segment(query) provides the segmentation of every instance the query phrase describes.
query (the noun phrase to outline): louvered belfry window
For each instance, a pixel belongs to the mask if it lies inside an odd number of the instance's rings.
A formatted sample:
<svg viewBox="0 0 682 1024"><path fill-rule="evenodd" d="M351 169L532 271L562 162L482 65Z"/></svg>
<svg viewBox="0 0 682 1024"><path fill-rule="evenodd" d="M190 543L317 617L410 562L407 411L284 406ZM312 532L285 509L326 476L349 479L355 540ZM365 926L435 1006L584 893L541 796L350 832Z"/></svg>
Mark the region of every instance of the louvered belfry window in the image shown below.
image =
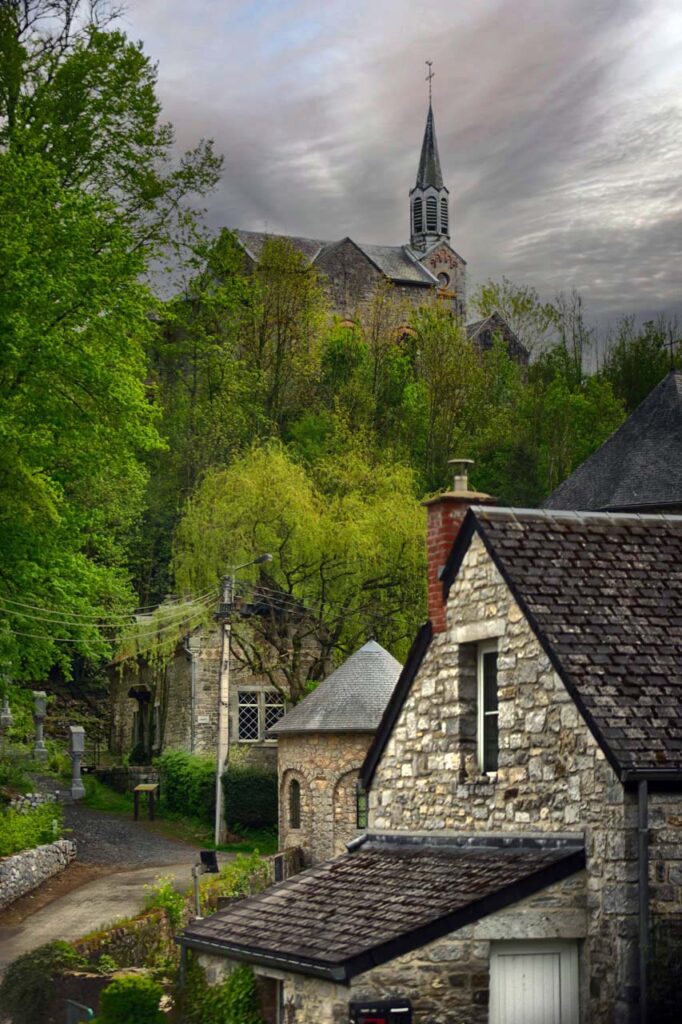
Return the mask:
<svg viewBox="0 0 682 1024"><path fill-rule="evenodd" d="M433 232L437 231L437 198L432 196L427 198L426 203L426 228L428 232Z"/></svg>
<svg viewBox="0 0 682 1024"><path fill-rule="evenodd" d="M446 197L442 197L440 201L441 209L441 232L446 233L448 232L448 201Z"/></svg>
<svg viewBox="0 0 682 1024"><path fill-rule="evenodd" d="M423 202L421 197L416 197L413 202L413 230L416 235L423 231Z"/></svg>

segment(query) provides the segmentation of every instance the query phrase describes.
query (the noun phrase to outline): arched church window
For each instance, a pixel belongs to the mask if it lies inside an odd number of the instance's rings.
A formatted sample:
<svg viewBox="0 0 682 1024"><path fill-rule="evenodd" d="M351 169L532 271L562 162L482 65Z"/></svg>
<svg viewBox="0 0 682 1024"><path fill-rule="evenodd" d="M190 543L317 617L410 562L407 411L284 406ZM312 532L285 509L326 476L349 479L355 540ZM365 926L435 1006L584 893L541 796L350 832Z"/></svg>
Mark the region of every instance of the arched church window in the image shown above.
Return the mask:
<svg viewBox="0 0 682 1024"><path fill-rule="evenodd" d="M448 232L448 201L446 197L442 197L440 201L441 207L441 232L446 233Z"/></svg>
<svg viewBox="0 0 682 1024"><path fill-rule="evenodd" d="M426 229L430 232L437 232L437 198L432 196L427 198L426 203Z"/></svg>
<svg viewBox="0 0 682 1024"><path fill-rule="evenodd" d="M450 283L450 278L448 274L444 272L442 272L437 275L438 277L439 284L441 288L447 288Z"/></svg>
<svg viewBox="0 0 682 1024"><path fill-rule="evenodd" d="M423 229L423 203L421 197L416 197L413 202L413 230L415 234L421 233Z"/></svg>
<svg viewBox="0 0 682 1024"><path fill-rule="evenodd" d="M300 784L298 780L294 779L290 782L289 791L289 826L293 829L299 829L301 826L301 801Z"/></svg>

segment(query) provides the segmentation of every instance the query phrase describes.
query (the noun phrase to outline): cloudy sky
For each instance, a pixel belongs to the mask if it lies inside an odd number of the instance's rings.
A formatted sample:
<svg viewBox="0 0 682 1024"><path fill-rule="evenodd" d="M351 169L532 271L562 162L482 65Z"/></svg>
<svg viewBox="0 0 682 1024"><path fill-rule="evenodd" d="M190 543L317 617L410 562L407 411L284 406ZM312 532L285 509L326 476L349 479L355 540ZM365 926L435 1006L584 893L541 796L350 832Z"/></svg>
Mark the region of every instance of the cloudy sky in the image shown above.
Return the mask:
<svg viewBox="0 0 682 1024"><path fill-rule="evenodd" d="M189 147L200 137L212 137L225 159L221 184L208 201L208 223L334 239L348 234L360 241L393 244L408 241L408 190L414 184L427 106L426 59L434 61L434 112L444 177L450 191L452 244L468 260L470 284L505 274L516 282L534 284L547 299L560 289L580 288L593 316L682 310L682 1L674 0L291 0L127 0L126 28L159 63L159 86L166 116L174 123L180 145Z"/></svg>

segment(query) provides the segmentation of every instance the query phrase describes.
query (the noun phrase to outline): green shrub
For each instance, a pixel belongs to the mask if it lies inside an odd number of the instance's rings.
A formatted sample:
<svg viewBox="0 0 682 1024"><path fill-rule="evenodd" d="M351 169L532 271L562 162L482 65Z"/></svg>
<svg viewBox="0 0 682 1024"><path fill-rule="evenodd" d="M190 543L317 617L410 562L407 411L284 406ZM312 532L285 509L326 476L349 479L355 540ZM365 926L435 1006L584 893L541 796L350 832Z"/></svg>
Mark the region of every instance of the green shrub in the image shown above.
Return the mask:
<svg viewBox="0 0 682 1024"><path fill-rule="evenodd" d="M161 791L164 802L170 810L192 817L196 817L208 822L212 822L215 812L215 763L213 759L188 754L181 751L172 751L162 755L156 763L161 775Z"/></svg>
<svg viewBox="0 0 682 1024"><path fill-rule="evenodd" d="M24 763L20 760L8 754L0 758L0 786L7 786L12 790L16 790L20 792L28 792L31 787L31 781L25 770L25 758L23 759Z"/></svg>
<svg viewBox="0 0 682 1024"><path fill-rule="evenodd" d="M186 906L186 897L174 888L172 876L161 876L153 885L145 886L147 893L145 901L145 909L163 908L166 912L175 933L183 926Z"/></svg>
<svg viewBox="0 0 682 1024"><path fill-rule="evenodd" d="M226 819L230 827L258 828L276 826L278 813L277 775L258 767L231 764L223 775L225 810Z"/></svg>
<svg viewBox="0 0 682 1024"><path fill-rule="evenodd" d="M200 889L200 898L202 914L207 914L216 910L218 897L244 897L261 892L270 884L270 869L267 862L255 852L247 856L239 854L231 861L222 865L218 875L209 875L202 883Z"/></svg>
<svg viewBox="0 0 682 1024"><path fill-rule="evenodd" d="M218 985L207 986L203 969L193 957L189 959L185 988L179 991L176 1002L181 1013L181 1019L188 1024L262 1024L257 1001L255 979L252 969L246 965L238 966L225 981Z"/></svg>
<svg viewBox="0 0 682 1024"><path fill-rule="evenodd" d="M62 836L63 812L60 805L52 802L31 809L22 811L10 809L0 812L0 856L6 856L44 844L53 842Z"/></svg>
<svg viewBox="0 0 682 1024"><path fill-rule="evenodd" d="M0 986L0 1005L4 1015L8 1015L13 1024L35 1024L46 1019L47 1013L54 996L54 980L65 972L87 968L87 961L66 942L57 941L20 956L7 968Z"/></svg>
<svg viewBox="0 0 682 1024"><path fill-rule="evenodd" d="M163 992L160 984L147 975L133 974L114 979L102 992L100 998L100 1013L96 1019L98 1024L163 1024L165 1017L158 1008Z"/></svg>

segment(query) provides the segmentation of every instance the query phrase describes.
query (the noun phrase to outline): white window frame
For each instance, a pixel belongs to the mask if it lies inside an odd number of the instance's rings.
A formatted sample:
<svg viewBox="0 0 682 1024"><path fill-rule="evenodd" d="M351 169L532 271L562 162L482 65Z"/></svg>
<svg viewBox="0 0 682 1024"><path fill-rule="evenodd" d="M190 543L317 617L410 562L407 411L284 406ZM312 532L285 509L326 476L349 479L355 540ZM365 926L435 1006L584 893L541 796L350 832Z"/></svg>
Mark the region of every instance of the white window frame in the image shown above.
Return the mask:
<svg viewBox="0 0 682 1024"><path fill-rule="evenodd" d="M255 743L276 743L276 739L270 739L265 737L266 706L272 706L273 702L267 698L271 694L277 694L283 705L283 714L286 713L286 704L283 697L272 687L268 688L248 686L239 686L237 690L236 713L236 742L248 744ZM240 694L251 694L256 696L256 702L258 725L257 729L258 733L257 737L249 738L240 736Z"/></svg>
<svg viewBox="0 0 682 1024"><path fill-rule="evenodd" d="M499 736L499 699L498 703L498 710L494 712L486 712L484 704L485 689L484 684L484 656L489 653L494 652L499 655L498 639L480 642L477 647L477 757L480 773L494 778L497 774L497 769L486 769L484 761L485 754L484 739L484 723L486 715L495 716L498 720L498 738Z"/></svg>

